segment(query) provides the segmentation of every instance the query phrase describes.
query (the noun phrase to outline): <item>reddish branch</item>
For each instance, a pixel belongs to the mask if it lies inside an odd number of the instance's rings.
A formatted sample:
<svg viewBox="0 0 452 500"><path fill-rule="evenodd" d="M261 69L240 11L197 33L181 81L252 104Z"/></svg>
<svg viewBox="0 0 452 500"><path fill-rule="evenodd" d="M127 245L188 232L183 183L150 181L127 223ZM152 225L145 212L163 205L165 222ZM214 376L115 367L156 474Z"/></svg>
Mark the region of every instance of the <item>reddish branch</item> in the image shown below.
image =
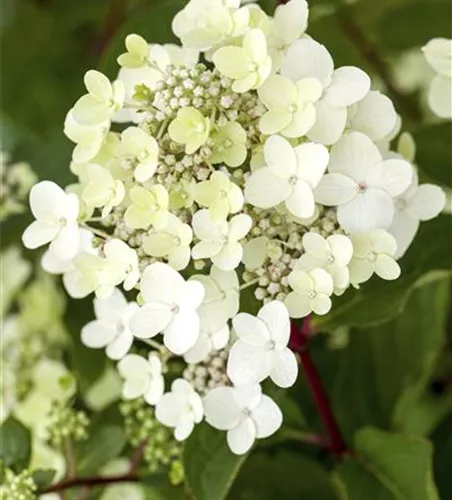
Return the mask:
<svg viewBox="0 0 452 500"><path fill-rule="evenodd" d="M304 322L301 328L292 322L291 341L291 347L294 352L298 353L303 368L311 391L315 401L316 406L323 421L329 437L329 448L332 453L339 457L349 451L343 438L335 417L328 397L317 369L308 349L309 341L314 333L312 325L312 318L309 316Z"/></svg>

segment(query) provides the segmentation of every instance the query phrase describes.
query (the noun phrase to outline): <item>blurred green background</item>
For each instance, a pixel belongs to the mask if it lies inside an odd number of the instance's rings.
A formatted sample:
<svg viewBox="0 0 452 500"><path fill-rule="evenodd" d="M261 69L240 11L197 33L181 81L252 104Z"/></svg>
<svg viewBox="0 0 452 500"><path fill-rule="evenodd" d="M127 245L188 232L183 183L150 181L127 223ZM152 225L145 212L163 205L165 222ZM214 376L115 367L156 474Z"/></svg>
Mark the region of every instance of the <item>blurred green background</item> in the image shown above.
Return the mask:
<svg viewBox="0 0 452 500"><path fill-rule="evenodd" d="M442 499L452 499L450 472L452 461L452 326L450 310L451 216L443 215L434 221L424 224L416 242L402 262L403 278L394 284L375 282L338 307L325 323L326 330L332 331L339 327L351 328L350 342L341 349L326 348L332 340L322 336L313 343L314 354L326 383L339 421L348 440L363 426L373 425L382 429L432 438L435 448L435 476ZM96 68L114 78L117 71L116 58L123 50L124 36L134 31L152 42L173 42L170 20L185 2L181 0L1 0L1 150L11 153L13 161L28 161L41 179L50 179L64 186L74 180L68 168L73 146L63 133L64 116L83 91L83 75L87 69ZM448 0L310 0L311 18L308 33L329 47L337 65L359 65L375 77L376 86L390 93L404 121L404 126L415 138L421 179L452 188L450 123L438 122L428 111L425 104L425 92L431 75L418 50L432 37L451 37L452 3ZM296 470L313 467L312 474L305 475L305 490L286 484L295 496L286 496L287 490L271 482L279 475L272 460L262 453L246 464L231 498L256 498L245 494L250 490L264 498L317 498L315 483L323 473L312 459L328 465L326 457L314 455L309 448L292 463ZM369 475L359 485L350 480L351 489L359 496L350 496L351 500L409 498L391 495ZM2 224L1 248L17 242L30 217L20 214ZM94 373L84 373L89 384L102 373L103 355L92 354L79 345L74 366L94 364ZM310 427L320 427L306 386L291 391ZM262 0L261 5L272 13L277 0ZM351 465L338 472L346 479L353 477ZM84 320L79 318L74 329L75 336ZM274 471L262 480L262 472L268 468ZM392 84L387 88L381 74ZM326 491L320 498L331 498ZM68 315L75 313L71 304ZM89 307L84 317L92 315ZM261 474L251 474L257 468Z"/></svg>

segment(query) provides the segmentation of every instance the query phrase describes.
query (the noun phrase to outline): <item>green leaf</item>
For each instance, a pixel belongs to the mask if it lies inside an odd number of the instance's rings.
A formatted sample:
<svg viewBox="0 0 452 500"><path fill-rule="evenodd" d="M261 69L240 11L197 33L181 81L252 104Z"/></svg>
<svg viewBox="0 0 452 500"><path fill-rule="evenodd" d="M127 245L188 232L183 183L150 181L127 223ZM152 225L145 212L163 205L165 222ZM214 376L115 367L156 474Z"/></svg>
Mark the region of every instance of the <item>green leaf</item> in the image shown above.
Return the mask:
<svg viewBox="0 0 452 500"><path fill-rule="evenodd" d="M233 454L227 446L225 433L217 430L204 423L197 426L185 445L184 454L184 463L187 485L197 500L221 500L225 499L247 455L238 456Z"/></svg>
<svg viewBox="0 0 452 500"><path fill-rule="evenodd" d="M450 145L452 138L452 123L441 123L422 128L413 134L417 150L416 158L417 162L423 173L427 175L430 180L447 186L452 187L452 177L451 173L452 167L452 158L450 152Z"/></svg>
<svg viewBox="0 0 452 500"><path fill-rule="evenodd" d="M262 452L253 453L242 468L228 497L229 500L273 500L277 499L292 500L337 500L339 496L335 490L334 484L326 470L314 460L295 452L287 451L281 451L274 455L270 455Z"/></svg>
<svg viewBox="0 0 452 500"><path fill-rule="evenodd" d="M355 439L355 450L358 458L349 459L336 469L345 485L349 499L384 500L439 500L433 477L432 464L433 446L427 441L418 437L395 434L383 431L371 427L367 427L357 432Z"/></svg>
<svg viewBox="0 0 452 500"><path fill-rule="evenodd" d="M442 499L452 498L452 484L450 472L451 472L452 450L452 414L444 420L441 425L436 429L431 438L434 444L435 451L434 460L434 470L435 478L440 495Z"/></svg>
<svg viewBox="0 0 452 500"><path fill-rule="evenodd" d="M380 20L377 32L379 43L381 46L395 50L402 51L423 45L431 39L435 37L450 37L450 16L451 12L449 0L421 0L407 2L401 6L387 11Z"/></svg>
<svg viewBox="0 0 452 500"><path fill-rule="evenodd" d="M0 458L6 467L11 468L16 471L20 471L28 467L31 455L31 432L22 423L13 417L10 417L4 421L0 428L0 433L2 442L0 448Z"/></svg>
<svg viewBox="0 0 452 500"><path fill-rule="evenodd" d="M451 275L450 266L450 246L446 236L452 226L452 217L448 215L442 215L431 221L422 224L419 232L407 253L401 260L402 276L397 280L390 282L374 277L357 291L349 290L344 295L333 300L332 312L325 316L316 318L316 323L323 329L330 331L343 326L370 327L386 322L402 313L413 290L427 278L427 274L434 271L430 276L434 279ZM445 235L439 239L438 235Z"/></svg>
<svg viewBox="0 0 452 500"><path fill-rule="evenodd" d="M77 448L77 472L80 474L92 475L99 471L102 467L121 453L126 444L126 440L123 429L120 426L104 425L101 422L90 430L90 438L80 444Z"/></svg>
<svg viewBox="0 0 452 500"><path fill-rule="evenodd" d="M52 469L39 469L32 472L33 479L39 491L43 491L51 485L56 473L56 471Z"/></svg>

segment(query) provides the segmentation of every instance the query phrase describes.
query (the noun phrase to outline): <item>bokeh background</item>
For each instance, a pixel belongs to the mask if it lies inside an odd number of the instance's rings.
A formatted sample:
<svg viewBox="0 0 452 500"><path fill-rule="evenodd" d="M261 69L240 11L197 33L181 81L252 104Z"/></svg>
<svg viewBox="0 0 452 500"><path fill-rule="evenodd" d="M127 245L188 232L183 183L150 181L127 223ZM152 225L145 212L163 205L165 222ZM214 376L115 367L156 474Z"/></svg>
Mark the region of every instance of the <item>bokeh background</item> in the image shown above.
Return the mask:
<svg viewBox="0 0 452 500"><path fill-rule="evenodd" d="M371 292L350 311L342 308L330 324L339 328L337 335L320 338L314 342L313 349L346 438L350 440L356 429L368 425L429 437L435 445L434 472L442 499L452 499L450 471L452 460L452 328L450 299L451 215L443 215L436 220L425 224L416 243L403 262L404 276L397 285ZM12 161L27 161L41 180L50 179L64 186L74 180L68 167L73 146L63 133L64 116L77 98L84 93L83 76L86 70L95 68L114 78L117 72L116 57L122 52L125 34L136 32L155 43L175 41L171 31L171 19L185 2L181 0L2 0L0 18L1 120L1 151L10 153ZM433 75L419 49L432 37L451 37L451 2L446 0L310 0L311 13L308 33L328 47L337 65L357 65L369 72L375 80L374 86L390 95L403 119L404 127L415 138L421 181L435 182L449 189L452 185L450 123L440 121L430 114L426 104L426 91ZM47 328L43 316L45 309L56 310L72 344L68 365L77 375L82 391L91 387L105 374L107 360L103 353L87 350L78 341L80 329L92 316L91 301L69 302L59 291L44 305L35 300L36 335ZM315 488L309 489L310 474L305 475L304 491L299 484L280 486L273 479L288 472L266 458L257 456L240 474L234 498L314 498ZM1 251L20 244L20 236L30 219L25 212L2 222ZM306 420L316 422L315 412L306 387L302 387L298 399ZM367 495L364 484L360 499L400 497ZM261 4L272 12L277 0L262 0ZM6 281L15 268L3 266L2 279ZM300 461L294 468L310 470L307 458ZM369 491L379 491L369 478ZM25 258L37 258L24 251ZM319 473L314 467L312 477ZM268 468L272 473L262 474Z"/></svg>

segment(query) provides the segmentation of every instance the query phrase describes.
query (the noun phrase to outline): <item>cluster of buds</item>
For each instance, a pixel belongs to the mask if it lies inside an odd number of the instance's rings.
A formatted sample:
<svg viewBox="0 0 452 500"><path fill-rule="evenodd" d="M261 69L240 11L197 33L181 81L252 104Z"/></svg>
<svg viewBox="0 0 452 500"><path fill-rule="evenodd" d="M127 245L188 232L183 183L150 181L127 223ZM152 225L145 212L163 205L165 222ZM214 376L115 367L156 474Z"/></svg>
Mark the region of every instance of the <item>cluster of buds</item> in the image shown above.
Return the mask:
<svg viewBox="0 0 452 500"><path fill-rule="evenodd" d="M56 449L61 449L62 446L69 441L81 441L87 439L88 435L87 430L89 424L89 420L85 412L71 408L66 406L67 403L63 403L55 400L52 404L48 417L48 428L47 426L49 444Z"/></svg>
<svg viewBox="0 0 452 500"><path fill-rule="evenodd" d="M94 294L95 319L82 329L82 340L89 348L105 348L107 357L117 361L125 399L143 401L151 407L152 421L174 430L175 440L184 441L203 418L214 427L227 432L228 445L235 454L246 453L256 439L268 437L281 426L283 415L274 401L262 393L260 384L268 377L281 388L293 385L298 371L295 355L289 350L290 320L329 313L336 297L376 276L393 281L402 274L398 261L413 240L420 222L435 217L443 208L446 196L437 185L419 185L412 155L390 150L391 141L399 134L401 122L389 98L371 88L371 78L361 69L351 66L336 68L327 48L306 34L309 10L306 0L292 0L278 7L271 18L256 4L241 5L240 0L191 0L173 19L173 30L183 45L155 45L132 33L126 39L126 52L117 59L121 68L115 81L92 69L85 74L86 94L76 102L65 120L65 133L75 144L70 168L79 180L65 190L48 180L35 185L29 198L36 220L24 232L23 243L31 249L50 243L42 262L48 273L61 274L68 293L76 299ZM130 353L134 342L148 348L147 356Z"/></svg>
<svg viewBox="0 0 452 500"><path fill-rule="evenodd" d="M0 488L0 500L37 500L36 490L37 492L37 487L33 479L31 472L27 469L24 470L18 474L15 474L11 469L6 469L3 474L2 481Z"/></svg>

